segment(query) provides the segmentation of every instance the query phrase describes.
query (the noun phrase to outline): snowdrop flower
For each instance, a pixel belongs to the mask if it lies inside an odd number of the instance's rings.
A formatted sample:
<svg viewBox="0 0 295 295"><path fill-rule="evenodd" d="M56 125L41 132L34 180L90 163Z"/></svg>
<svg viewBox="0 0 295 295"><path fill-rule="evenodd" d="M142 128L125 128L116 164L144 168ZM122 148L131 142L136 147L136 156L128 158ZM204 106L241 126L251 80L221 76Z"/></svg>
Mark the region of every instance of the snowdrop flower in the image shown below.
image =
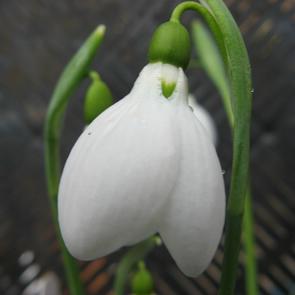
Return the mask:
<svg viewBox="0 0 295 295"><path fill-rule="evenodd" d="M191 93L188 98L188 102L189 104L192 108L193 112L195 115L199 120L206 130L208 134L208 135L216 147L217 141L217 133L215 125L213 120L207 110L197 103L196 99L195 98Z"/></svg>
<svg viewBox="0 0 295 295"><path fill-rule="evenodd" d="M94 259L108 254L123 246L134 244L158 232L180 268L188 275L195 276L204 270L212 258L220 238L224 220L224 208L225 202L223 181L220 166L213 146L203 126L195 117L189 108L186 77L181 69L167 64L156 63L147 65L142 71L130 93L92 122L77 141L66 163L61 180L59 194L59 218L62 234L68 248L73 255L81 259ZM161 80L177 85L169 100L162 95Z"/></svg>
<svg viewBox="0 0 295 295"><path fill-rule="evenodd" d="M84 131L74 146L66 162L60 182L58 201L59 221L62 235L66 245L73 256L83 260L89 260L104 256L122 247L135 244L158 232L178 266L186 275L194 277L201 273L209 264L215 252L221 236L225 217L225 196L223 179L221 170L214 146L205 129L193 113L188 104L187 79L181 67L163 62L151 61L141 72L129 94L97 117Z"/></svg>

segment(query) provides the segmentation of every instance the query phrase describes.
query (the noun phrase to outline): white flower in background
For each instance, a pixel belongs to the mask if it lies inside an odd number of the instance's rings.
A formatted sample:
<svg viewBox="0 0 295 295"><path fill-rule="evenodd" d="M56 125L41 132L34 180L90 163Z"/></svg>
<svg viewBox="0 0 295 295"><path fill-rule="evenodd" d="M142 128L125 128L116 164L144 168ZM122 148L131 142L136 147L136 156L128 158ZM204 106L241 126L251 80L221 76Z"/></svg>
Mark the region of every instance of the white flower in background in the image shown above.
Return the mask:
<svg viewBox="0 0 295 295"><path fill-rule="evenodd" d="M207 267L215 252L221 236L225 218L225 194L221 168L212 142L201 123L196 118L188 104L187 79L182 69L168 64L154 63L144 67L130 93L95 119L82 134L74 146L66 163L60 183L58 203L59 219L62 235L67 246L72 255L80 259L89 260L104 256L124 246L132 245L145 239L156 233L160 234L162 239L179 267L186 275L195 277ZM174 91L168 99L163 96L163 84Z"/></svg>
<svg viewBox="0 0 295 295"><path fill-rule="evenodd" d="M189 104L192 108L194 113L206 130L209 136L214 144L215 146L217 143L217 133L215 125L213 120L211 116L205 108L198 104L195 98L191 93L188 98L188 102Z"/></svg>

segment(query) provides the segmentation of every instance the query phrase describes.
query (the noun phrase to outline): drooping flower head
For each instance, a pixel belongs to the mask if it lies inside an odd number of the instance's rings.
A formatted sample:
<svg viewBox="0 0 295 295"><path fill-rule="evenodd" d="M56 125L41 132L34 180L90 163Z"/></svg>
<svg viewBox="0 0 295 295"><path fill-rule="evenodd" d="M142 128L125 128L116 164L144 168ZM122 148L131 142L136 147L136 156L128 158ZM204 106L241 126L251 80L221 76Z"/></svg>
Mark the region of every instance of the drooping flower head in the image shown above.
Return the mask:
<svg viewBox="0 0 295 295"><path fill-rule="evenodd" d="M221 236L224 222L225 204L224 186L220 165L213 145L207 133L188 105L188 93L187 80L182 67L158 61L154 61L144 67L129 94L97 117L84 131L74 146L66 162L60 183L58 205L60 226L65 243L72 255L80 259L89 260L104 256L124 246L132 245L145 239L158 232L179 267L186 275L195 277L205 269L213 257Z"/></svg>

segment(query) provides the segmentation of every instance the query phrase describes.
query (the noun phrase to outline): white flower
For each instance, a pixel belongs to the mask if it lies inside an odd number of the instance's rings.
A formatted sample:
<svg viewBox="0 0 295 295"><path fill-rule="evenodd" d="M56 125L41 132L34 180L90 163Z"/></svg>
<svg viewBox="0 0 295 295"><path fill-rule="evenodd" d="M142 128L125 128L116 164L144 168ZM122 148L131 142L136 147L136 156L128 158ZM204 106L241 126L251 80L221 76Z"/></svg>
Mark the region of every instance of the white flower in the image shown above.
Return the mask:
<svg viewBox="0 0 295 295"><path fill-rule="evenodd" d="M217 143L217 133L216 128L214 122L212 118L205 108L198 104L195 98L191 93L188 97L188 102L189 104L192 108L194 113L201 123L207 132L209 136L214 144L215 146Z"/></svg>
<svg viewBox="0 0 295 295"><path fill-rule="evenodd" d="M89 260L104 256L124 246L139 242L158 232L180 269L188 276L196 276L204 270L210 262L215 252L222 233L225 211L225 198L223 178L219 162L213 145L205 130L188 106L187 79L181 68L155 62L144 67L130 93L120 101L108 109L92 122L76 142L65 165L60 184L58 203L59 219L62 235L67 246L72 255L80 259ZM162 95L162 83L175 86L173 93L168 99Z"/></svg>

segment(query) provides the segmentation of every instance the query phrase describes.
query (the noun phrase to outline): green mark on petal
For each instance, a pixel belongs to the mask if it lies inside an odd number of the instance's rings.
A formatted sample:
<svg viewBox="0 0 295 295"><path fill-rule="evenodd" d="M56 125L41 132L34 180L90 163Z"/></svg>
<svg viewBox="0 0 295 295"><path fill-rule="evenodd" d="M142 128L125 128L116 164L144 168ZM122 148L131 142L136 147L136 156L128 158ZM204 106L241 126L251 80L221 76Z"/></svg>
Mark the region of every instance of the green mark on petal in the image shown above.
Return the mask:
<svg viewBox="0 0 295 295"><path fill-rule="evenodd" d="M161 85L163 95L167 98L168 98L172 95L174 90L175 90L176 84L177 83L167 83L166 81L162 80Z"/></svg>

